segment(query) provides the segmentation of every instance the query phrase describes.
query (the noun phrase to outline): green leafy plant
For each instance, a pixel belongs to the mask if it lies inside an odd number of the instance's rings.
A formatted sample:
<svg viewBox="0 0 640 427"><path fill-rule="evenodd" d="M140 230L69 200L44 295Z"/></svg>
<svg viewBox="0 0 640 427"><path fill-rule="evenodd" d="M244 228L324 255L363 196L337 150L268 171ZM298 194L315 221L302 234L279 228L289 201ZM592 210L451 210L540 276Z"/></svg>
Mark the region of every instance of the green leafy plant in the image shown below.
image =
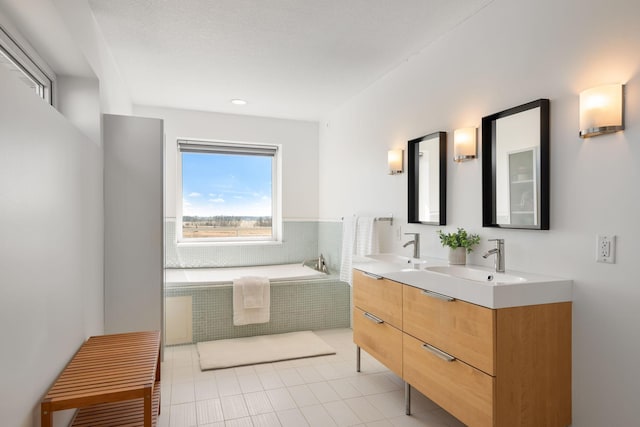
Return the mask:
<svg viewBox="0 0 640 427"><path fill-rule="evenodd" d="M468 234L464 228L458 228L456 233L448 233L444 234L442 230L438 230L438 234L440 238L441 242L443 246L447 246L453 249L461 247L465 248L467 253L469 253L472 251L472 247L480 242L480 237L476 234Z"/></svg>

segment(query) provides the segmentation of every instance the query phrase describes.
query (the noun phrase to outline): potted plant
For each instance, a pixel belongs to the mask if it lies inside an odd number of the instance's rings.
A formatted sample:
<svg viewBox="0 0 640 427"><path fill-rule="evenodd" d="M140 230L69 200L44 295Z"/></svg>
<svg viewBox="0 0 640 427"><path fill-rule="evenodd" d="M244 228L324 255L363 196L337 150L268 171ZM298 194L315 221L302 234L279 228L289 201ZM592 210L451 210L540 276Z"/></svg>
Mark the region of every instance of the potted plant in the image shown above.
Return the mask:
<svg viewBox="0 0 640 427"><path fill-rule="evenodd" d="M464 228L458 228L456 233L443 233L442 230L438 230L438 234L442 243L443 247L450 247L449 256L449 264L466 264L466 253L470 253L472 251L472 247L480 242L480 237L476 234L468 234Z"/></svg>

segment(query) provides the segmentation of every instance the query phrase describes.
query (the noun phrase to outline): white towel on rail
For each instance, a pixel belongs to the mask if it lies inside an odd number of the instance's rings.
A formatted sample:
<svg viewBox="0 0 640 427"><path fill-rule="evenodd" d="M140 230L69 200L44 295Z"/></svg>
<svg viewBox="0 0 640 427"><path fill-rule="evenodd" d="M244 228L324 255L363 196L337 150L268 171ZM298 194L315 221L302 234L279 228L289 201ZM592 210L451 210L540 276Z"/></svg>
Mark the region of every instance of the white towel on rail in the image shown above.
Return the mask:
<svg viewBox="0 0 640 427"><path fill-rule="evenodd" d="M236 326L249 324L270 322L270 283L268 278L264 277L242 277L233 280L233 322Z"/></svg>
<svg viewBox="0 0 640 427"><path fill-rule="evenodd" d="M379 249L378 238L375 227L376 219L375 217L360 217L357 219L356 232L355 254L363 256L374 253L378 253Z"/></svg>
<svg viewBox="0 0 640 427"><path fill-rule="evenodd" d="M341 261L340 276L340 280L352 284L352 265L355 239L357 216L343 217L342 232Z"/></svg>

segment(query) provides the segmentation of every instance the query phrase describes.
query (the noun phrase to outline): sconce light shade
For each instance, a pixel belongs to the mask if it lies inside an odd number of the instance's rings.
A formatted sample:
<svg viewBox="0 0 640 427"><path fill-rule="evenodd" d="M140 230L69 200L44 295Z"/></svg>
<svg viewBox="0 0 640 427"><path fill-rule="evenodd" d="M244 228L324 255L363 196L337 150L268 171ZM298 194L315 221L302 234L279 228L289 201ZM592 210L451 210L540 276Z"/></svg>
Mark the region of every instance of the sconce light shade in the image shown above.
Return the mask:
<svg viewBox="0 0 640 427"><path fill-rule="evenodd" d="M469 127L467 128L456 129L454 132L454 161L460 162L477 158L477 145L476 136L477 132L475 127Z"/></svg>
<svg viewBox="0 0 640 427"><path fill-rule="evenodd" d="M403 173L403 150L400 149L396 150L388 150L388 158L389 174L392 175Z"/></svg>
<svg viewBox="0 0 640 427"><path fill-rule="evenodd" d="M588 89L580 93L580 130L579 134L581 138L587 138L604 134L620 131L624 129L624 85L620 84L610 84Z"/></svg>

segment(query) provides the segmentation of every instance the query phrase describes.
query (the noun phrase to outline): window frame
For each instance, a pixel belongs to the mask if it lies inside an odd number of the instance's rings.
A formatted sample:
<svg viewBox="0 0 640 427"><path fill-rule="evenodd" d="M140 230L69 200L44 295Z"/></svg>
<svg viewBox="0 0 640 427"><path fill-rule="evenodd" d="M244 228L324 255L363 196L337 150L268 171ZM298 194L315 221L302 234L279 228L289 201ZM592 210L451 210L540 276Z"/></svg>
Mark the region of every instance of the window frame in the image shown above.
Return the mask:
<svg viewBox="0 0 640 427"><path fill-rule="evenodd" d="M222 245L251 245L278 244L282 243L282 146L277 144L215 140L205 140L189 138L177 138L177 145L176 172L176 242L178 246L201 245L217 246ZM268 155L272 157L271 185L272 235L268 237L232 237L210 238L184 238L183 233L183 210L184 196L183 191L182 152L205 152L244 155Z"/></svg>
<svg viewBox="0 0 640 427"><path fill-rule="evenodd" d="M40 90L35 91L37 96L41 98L50 105L54 105L53 93L55 78L53 73L49 70L45 70L39 65L36 59L42 62L37 55L27 53L15 39L11 35L11 34L0 25L0 53L4 56L25 76L36 84L40 86Z"/></svg>

